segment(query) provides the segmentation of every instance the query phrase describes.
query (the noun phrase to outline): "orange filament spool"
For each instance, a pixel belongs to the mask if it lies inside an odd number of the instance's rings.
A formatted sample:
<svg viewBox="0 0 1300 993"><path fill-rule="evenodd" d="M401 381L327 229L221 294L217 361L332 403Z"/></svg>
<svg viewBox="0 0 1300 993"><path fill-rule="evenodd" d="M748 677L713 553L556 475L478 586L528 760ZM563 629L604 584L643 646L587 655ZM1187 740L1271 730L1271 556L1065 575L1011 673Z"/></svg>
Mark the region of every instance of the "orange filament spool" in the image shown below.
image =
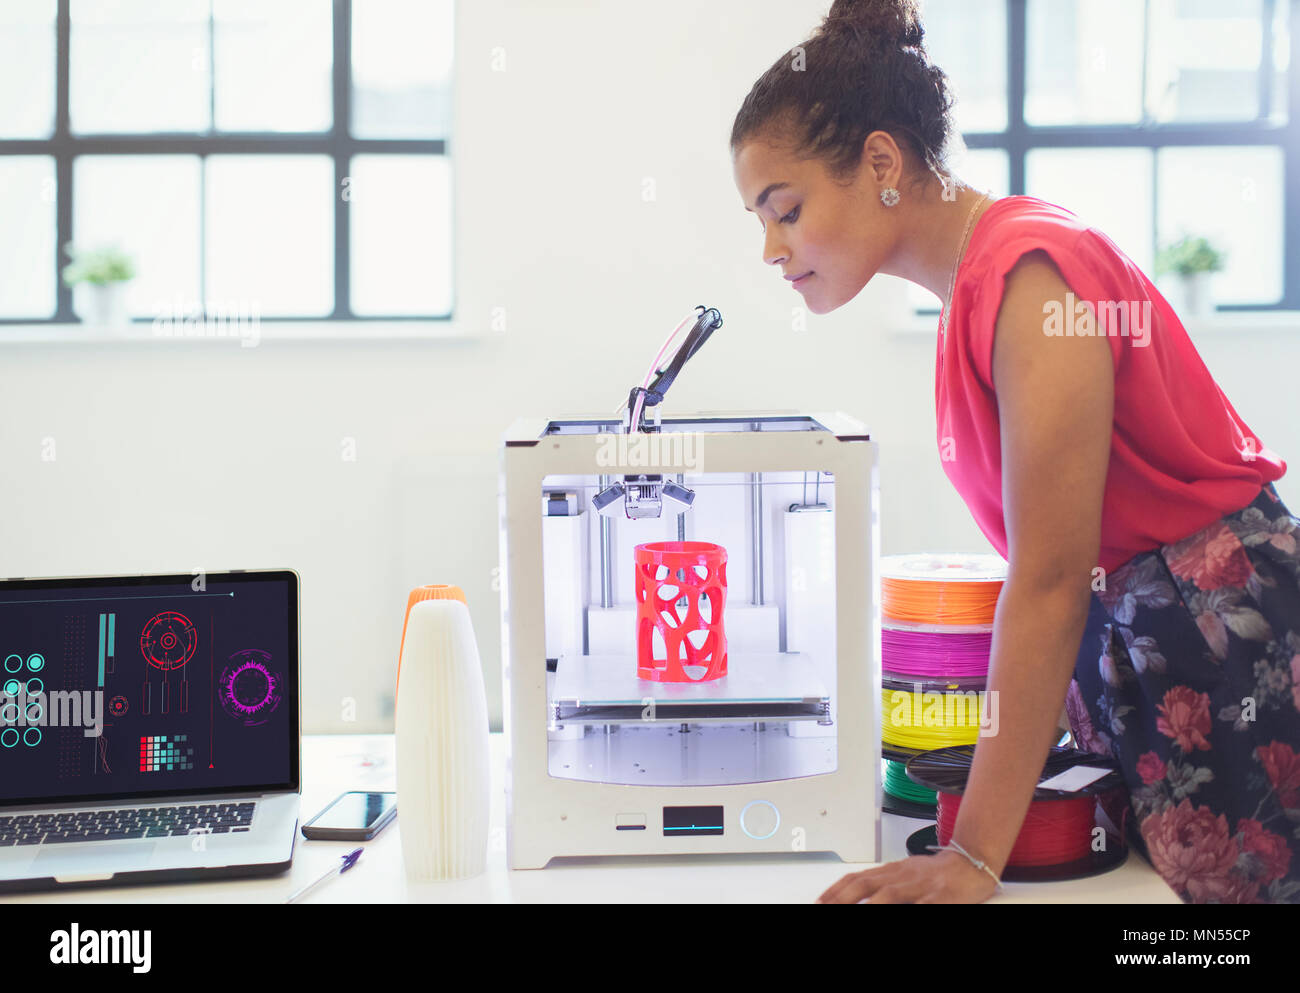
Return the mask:
<svg viewBox="0 0 1300 993"><path fill-rule="evenodd" d="M996 556L956 555L925 555L888 556L881 559L881 614L887 620L926 625L987 626L993 623L997 604L1006 576L1006 563Z"/></svg>

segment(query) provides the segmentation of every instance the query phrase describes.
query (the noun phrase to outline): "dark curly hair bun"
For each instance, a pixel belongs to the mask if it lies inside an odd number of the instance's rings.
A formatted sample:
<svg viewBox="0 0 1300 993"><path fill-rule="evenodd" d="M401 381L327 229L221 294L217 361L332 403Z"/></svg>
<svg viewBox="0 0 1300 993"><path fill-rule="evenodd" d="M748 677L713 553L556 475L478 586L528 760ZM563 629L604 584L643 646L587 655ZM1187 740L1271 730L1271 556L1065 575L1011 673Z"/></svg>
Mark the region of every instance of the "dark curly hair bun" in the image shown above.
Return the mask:
<svg viewBox="0 0 1300 993"><path fill-rule="evenodd" d="M822 158L837 177L854 173L860 164L865 138L876 129L890 133L901 148L910 149L923 171L945 178L950 143L955 135L951 114L953 100L945 73L931 62L923 46L924 32L916 0L835 0L826 17L812 37L781 57L756 81L737 114L731 134L732 153L754 137L792 146L796 155Z"/></svg>
<svg viewBox="0 0 1300 993"><path fill-rule="evenodd" d="M848 32L863 42L888 44L898 47L922 47L924 33L916 0L835 0L822 25L823 33Z"/></svg>

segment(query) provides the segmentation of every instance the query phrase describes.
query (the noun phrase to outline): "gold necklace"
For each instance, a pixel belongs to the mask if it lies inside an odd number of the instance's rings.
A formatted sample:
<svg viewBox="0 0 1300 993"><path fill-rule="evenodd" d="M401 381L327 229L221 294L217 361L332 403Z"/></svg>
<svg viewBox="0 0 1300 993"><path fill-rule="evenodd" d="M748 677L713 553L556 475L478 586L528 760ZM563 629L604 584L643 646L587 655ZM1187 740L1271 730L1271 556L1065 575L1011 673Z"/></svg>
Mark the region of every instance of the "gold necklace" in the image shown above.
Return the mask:
<svg viewBox="0 0 1300 993"><path fill-rule="evenodd" d="M953 265L946 300L941 318L939 333L941 337L945 334L948 317L951 306L957 272L968 243L977 210L989 197L989 193L984 193L975 203L968 214L961 244Z"/></svg>

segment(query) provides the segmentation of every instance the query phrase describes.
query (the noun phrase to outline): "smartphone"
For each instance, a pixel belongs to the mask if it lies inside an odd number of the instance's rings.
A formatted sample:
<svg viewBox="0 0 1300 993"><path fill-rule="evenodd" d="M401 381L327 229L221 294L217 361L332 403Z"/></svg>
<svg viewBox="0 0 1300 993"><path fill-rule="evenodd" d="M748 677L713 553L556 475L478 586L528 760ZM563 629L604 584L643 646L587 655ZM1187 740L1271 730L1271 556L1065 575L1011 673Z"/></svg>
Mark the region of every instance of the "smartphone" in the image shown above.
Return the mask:
<svg viewBox="0 0 1300 993"><path fill-rule="evenodd" d="M374 792L353 791L343 793L302 827L304 837L315 840L371 840L396 816L396 794L392 792Z"/></svg>

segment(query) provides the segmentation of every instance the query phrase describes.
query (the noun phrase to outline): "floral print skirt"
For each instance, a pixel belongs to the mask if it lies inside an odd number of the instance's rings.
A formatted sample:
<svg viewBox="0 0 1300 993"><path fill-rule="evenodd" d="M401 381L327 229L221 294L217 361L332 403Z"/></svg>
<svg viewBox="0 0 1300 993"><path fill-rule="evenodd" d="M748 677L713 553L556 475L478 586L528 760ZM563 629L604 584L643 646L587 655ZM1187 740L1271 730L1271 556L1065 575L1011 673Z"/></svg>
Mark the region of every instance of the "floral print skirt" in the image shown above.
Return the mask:
<svg viewBox="0 0 1300 993"><path fill-rule="evenodd" d="M1194 903L1300 902L1300 523L1268 484L1250 505L1182 540L1139 555L1093 584L1092 605L1066 702L1077 747L1116 758L1130 787L1126 836L1183 900Z"/></svg>

